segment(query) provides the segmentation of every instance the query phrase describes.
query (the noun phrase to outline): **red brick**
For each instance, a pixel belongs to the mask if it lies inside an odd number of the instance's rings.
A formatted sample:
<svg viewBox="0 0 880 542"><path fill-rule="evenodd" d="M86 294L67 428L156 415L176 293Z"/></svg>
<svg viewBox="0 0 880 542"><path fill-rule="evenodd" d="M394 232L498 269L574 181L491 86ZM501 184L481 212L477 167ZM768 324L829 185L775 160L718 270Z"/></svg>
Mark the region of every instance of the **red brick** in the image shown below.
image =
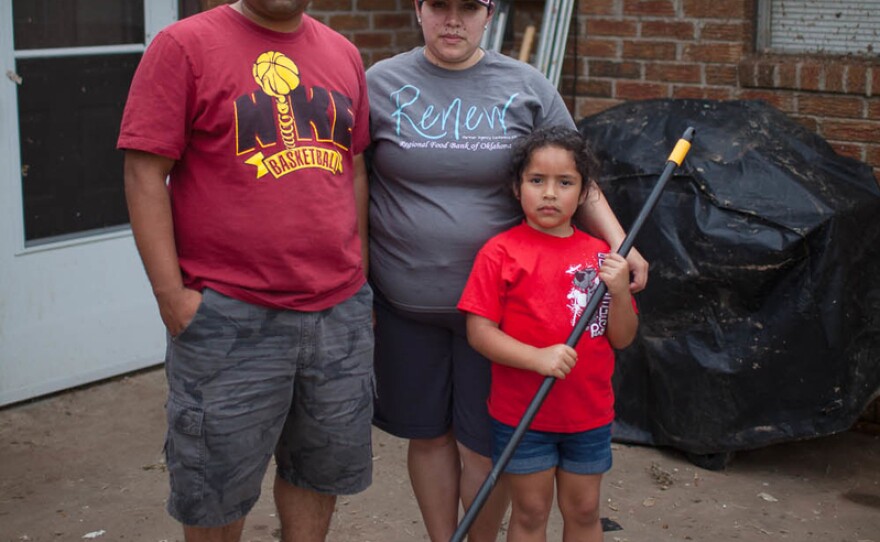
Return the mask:
<svg viewBox="0 0 880 542"><path fill-rule="evenodd" d="M396 32L402 29L413 29L416 27L414 14L405 12L400 12L396 13L377 13L373 14L374 29L381 30L390 30Z"/></svg>
<svg viewBox="0 0 880 542"><path fill-rule="evenodd" d="M725 23L711 22L704 24L701 28L699 35L700 40L719 41L731 41L742 42L746 40L748 27L744 22Z"/></svg>
<svg viewBox="0 0 880 542"><path fill-rule="evenodd" d="M369 28L369 19L367 14L337 14L335 15L331 15L328 20L328 26L339 32L350 30L360 30L365 28Z"/></svg>
<svg viewBox="0 0 880 542"><path fill-rule="evenodd" d="M846 72L846 92L853 94L865 94L867 89L867 81L868 71L865 66L857 65L848 65Z"/></svg>
<svg viewBox="0 0 880 542"><path fill-rule="evenodd" d="M676 44L671 42L653 41L624 41L623 46L623 59L630 59L661 60L676 60Z"/></svg>
<svg viewBox="0 0 880 542"><path fill-rule="evenodd" d="M829 142L829 143L836 153L840 155L849 157L860 161L864 161L864 145L853 144L845 142Z"/></svg>
<svg viewBox="0 0 880 542"><path fill-rule="evenodd" d="M330 12L350 12L354 10L354 0L314 0L309 9L309 13L312 14L323 11Z"/></svg>
<svg viewBox="0 0 880 542"><path fill-rule="evenodd" d="M822 123L822 134L826 139L856 142L876 143L880 143L880 122L863 120L833 120L825 119Z"/></svg>
<svg viewBox="0 0 880 542"><path fill-rule="evenodd" d="M871 98L867 100L868 107L867 108L867 118L876 120L880 120L880 99L875 98Z"/></svg>
<svg viewBox="0 0 880 542"><path fill-rule="evenodd" d="M795 112L793 93L765 90L756 90L744 89L740 94L740 99L751 100L760 100L770 104L779 109L786 112Z"/></svg>
<svg viewBox="0 0 880 542"><path fill-rule="evenodd" d="M587 23L586 35L591 36L635 37L637 34L637 25L635 21L631 20L607 19L598 19L590 18Z"/></svg>
<svg viewBox="0 0 880 542"><path fill-rule="evenodd" d="M734 64L740 61L743 56L743 45L740 43L725 43L718 42L714 43L699 43L685 44L682 60L715 63L725 63Z"/></svg>
<svg viewBox="0 0 880 542"><path fill-rule="evenodd" d="M398 0L355 0L355 11L403 11L399 5ZM406 3L402 6L410 12L415 12L412 3Z"/></svg>
<svg viewBox="0 0 880 542"><path fill-rule="evenodd" d="M355 32L351 40L358 48L365 48L370 49L391 47L393 35L387 32Z"/></svg>
<svg viewBox="0 0 880 542"><path fill-rule="evenodd" d="M808 63L802 63L799 67L799 86L800 90L817 91L821 90L824 76L822 66L818 64Z"/></svg>
<svg viewBox="0 0 880 542"><path fill-rule="evenodd" d="M775 88L775 79L776 63L768 62L758 62L755 66L755 86L762 88Z"/></svg>
<svg viewBox="0 0 880 542"><path fill-rule="evenodd" d="M865 162L874 167L875 168L880 168L880 145L867 145L866 150Z"/></svg>
<svg viewBox="0 0 880 542"><path fill-rule="evenodd" d="M838 62L829 62L825 64L825 78L824 91L840 93L845 92L845 65Z"/></svg>
<svg viewBox="0 0 880 542"><path fill-rule="evenodd" d="M365 67L369 68L372 65L380 61L394 56L397 53L393 51L376 51L369 54L369 60L365 60Z"/></svg>
<svg viewBox="0 0 880 542"><path fill-rule="evenodd" d="M669 86L660 84L642 82L626 81L616 81L614 97L626 100L635 100L670 97Z"/></svg>
<svg viewBox="0 0 880 542"><path fill-rule="evenodd" d="M670 0L624 0L624 6L623 11L625 15L640 16L665 16L672 17L676 15L674 2Z"/></svg>
<svg viewBox="0 0 880 542"><path fill-rule="evenodd" d="M627 79L637 79L641 78L641 67L640 63L632 62L608 61L604 60L590 60L588 64L589 76L594 77L622 78Z"/></svg>
<svg viewBox="0 0 880 542"><path fill-rule="evenodd" d="M690 22L652 21L643 21L641 28L641 36L647 38L655 38L659 37L666 38L671 38L683 40L692 40L695 36L694 24Z"/></svg>
<svg viewBox="0 0 880 542"><path fill-rule="evenodd" d="M394 47L397 52L410 50L414 47L423 43L423 38L421 32L416 30L408 31L397 32L393 34Z"/></svg>
<svg viewBox="0 0 880 542"><path fill-rule="evenodd" d="M803 117L795 115L791 115L791 118L799 124L807 129L812 132L817 133L819 132L819 125L817 121L814 117Z"/></svg>
<svg viewBox="0 0 880 542"><path fill-rule="evenodd" d="M648 81L674 82L683 83L702 83L702 74L701 65L695 64L679 64L656 62L646 64L645 69L645 75L644 79Z"/></svg>
<svg viewBox="0 0 880 542"><path fill-rule="evenodd" d="M798 88L797 79L797 65L789 62L779 62L777 65L777 77L776 88L794 89Z"/></svg>
<svg viewBox="0 0 880 542"><path fill-rule="evenodd" d="M743 0L715 0L711 1L703 0L683 0L683 11L684 17L691 18L724 19L735 19L733 18L745 19L749 17L750 13L747 9L747 3Z"/></svg>
<svg viewBox="0 0 880 542"><path fill-rule="evenodd" d="M869 96L880 96L880 66L876 66L871 69L872 74L871 79L871 86Z"/></svg>
<svg viewBox="0 0 880 542"><path fill-rule="evenodd" d="M591 0L587 2L579 2L581 13L592 15L615 15L620 14L619 6L617 0ZM519 15L519 3L517 6L518 11L517 12Z"/></svg>
<svg viewBox="0 0 880 542"><path fill-rule="evenodd" d="M715 87L693 86L676 86L673 90L672 98L683 99L700 99L723 100L728 100L734 98L733 89L729 87Z"/></svg>
<svg viewBox="0 0 880 542"><path fill-rule="evenodd" d="M613 93L613 88L611 80L591 79L587 79L579 78L576 87L576 93L579 95L608 98L612 97Z"/></svg>
<svg viewBox="0 0 880 542"><path fill-rule="evenodd" d="M615 40L607 40L588 39L582 40L578 43L578 55L583 56L606 58L620 58L619 49L619 42Z"/></svg>
<svg viewBox="0 0 880 542"><path fill-rule="evenodd" d="M834 96L811 94L802 94L798 100L798 112L802 114L826 117L849 118L863 118L864 109L864 99L858 97L840 96Z"/></svg>
<svg viewBox="0 0 880 542"><path fill-rule="evenodd" d="M621 100L601 99L591 99L577 98L576 101L574 118L578 120L596 114L621 103Z"/></svg>
<svg viewBox="0 0 880 542"><path fill-rule="evenodd" d="M741 85L745 87L754 87L756 83L757 62L751 61L745 61L738 63L736 67L738 80ZM707 74L709 68L714 65L707 65ZM720 65L725 67L728 65Z"/></svg>
<svg viewBox="0 0 880 542"><path fill-rule="evenodd" d="M737 67L731 65L711 64L705 66L706 82L707 85L714 85L737 86L738 82Z"/></svg>

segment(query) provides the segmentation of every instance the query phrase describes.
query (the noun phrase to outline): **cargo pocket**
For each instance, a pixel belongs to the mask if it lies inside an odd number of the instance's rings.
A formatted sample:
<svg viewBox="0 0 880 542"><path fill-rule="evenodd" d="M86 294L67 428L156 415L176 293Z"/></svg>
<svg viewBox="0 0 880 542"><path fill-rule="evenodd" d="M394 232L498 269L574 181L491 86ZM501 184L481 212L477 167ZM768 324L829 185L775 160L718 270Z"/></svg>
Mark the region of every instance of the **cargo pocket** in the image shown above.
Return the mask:
<svg viewBox="0 0 880 542"><path fill-rule="evenodd" d="M168 402L168 432L166 442L166 460L173 495L178 504L181 514L186 515L186 509L202 499L205 481L206 459L206 446L203 432L204 422L204 410L199 406L182 403L172 397Z"/></svg>

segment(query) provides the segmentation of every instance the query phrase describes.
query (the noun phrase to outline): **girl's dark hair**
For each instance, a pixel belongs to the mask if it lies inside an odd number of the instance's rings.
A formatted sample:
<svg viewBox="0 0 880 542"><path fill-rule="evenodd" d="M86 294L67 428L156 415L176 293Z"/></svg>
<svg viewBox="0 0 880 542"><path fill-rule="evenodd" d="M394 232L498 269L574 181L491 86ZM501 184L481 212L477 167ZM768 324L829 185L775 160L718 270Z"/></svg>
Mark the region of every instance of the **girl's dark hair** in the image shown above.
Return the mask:
<svg viewBox="0 0 880 542"><path fill-rule="evenodd" d="M522 174L528 165L534 152L539 149L552 146L571 151L574 155L576 167L583 181L581 191L583 193L597 186L594 179L598 171L598 162L590 146L577 130L561 126L552 126L538 129L527 135L521 136L514 141L511 165L511 187L515 194L519 194L519 188L522 182Z"/></svg>

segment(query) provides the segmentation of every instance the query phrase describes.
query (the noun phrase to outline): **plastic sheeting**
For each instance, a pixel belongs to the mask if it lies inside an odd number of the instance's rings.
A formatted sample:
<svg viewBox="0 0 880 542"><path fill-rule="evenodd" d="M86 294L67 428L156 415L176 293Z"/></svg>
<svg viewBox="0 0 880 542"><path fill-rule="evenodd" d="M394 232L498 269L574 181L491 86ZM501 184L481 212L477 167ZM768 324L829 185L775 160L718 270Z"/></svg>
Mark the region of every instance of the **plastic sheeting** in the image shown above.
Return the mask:
<svg viewBox="0 0 880 542"><path fill-rule="evenodd" d="M676 141L690 125L697 129L692 148L636 239L636 246L652 265L647 289L637 296L640 312L640 332L634 344L618 354L614 383L617 396L614 436L617 441L670 446L692 454L718 454L848 430L880 388L880 190L869 166L836 154L826 142L766 103L745 101L654 100L627 103L579 121L578 128L594 146L603 168L599 184L625 227L634 220L655 184Z"/></svg>

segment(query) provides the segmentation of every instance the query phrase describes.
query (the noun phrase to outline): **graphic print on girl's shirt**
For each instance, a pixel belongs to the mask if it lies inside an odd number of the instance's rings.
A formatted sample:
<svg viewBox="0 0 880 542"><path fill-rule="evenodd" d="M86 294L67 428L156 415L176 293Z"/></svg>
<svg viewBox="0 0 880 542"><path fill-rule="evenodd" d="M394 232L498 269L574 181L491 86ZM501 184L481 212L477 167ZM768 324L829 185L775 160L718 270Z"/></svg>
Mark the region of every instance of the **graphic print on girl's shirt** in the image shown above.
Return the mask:
<svg viewBox="0 0 880 542"><path fill-rule="evenodd" d="M567 307L571 313L571 326L575 326L598 287L600 282L598 275L598 268L588 264L577 264L569 266L565 273L572 276L572 286L567 295ZM590 337L596 337L604 334L607 324L607 320L610 301L610 296L606 293L589 327ZM597 256L598 267L604 262L606 254L600 252Z"/></svg>

